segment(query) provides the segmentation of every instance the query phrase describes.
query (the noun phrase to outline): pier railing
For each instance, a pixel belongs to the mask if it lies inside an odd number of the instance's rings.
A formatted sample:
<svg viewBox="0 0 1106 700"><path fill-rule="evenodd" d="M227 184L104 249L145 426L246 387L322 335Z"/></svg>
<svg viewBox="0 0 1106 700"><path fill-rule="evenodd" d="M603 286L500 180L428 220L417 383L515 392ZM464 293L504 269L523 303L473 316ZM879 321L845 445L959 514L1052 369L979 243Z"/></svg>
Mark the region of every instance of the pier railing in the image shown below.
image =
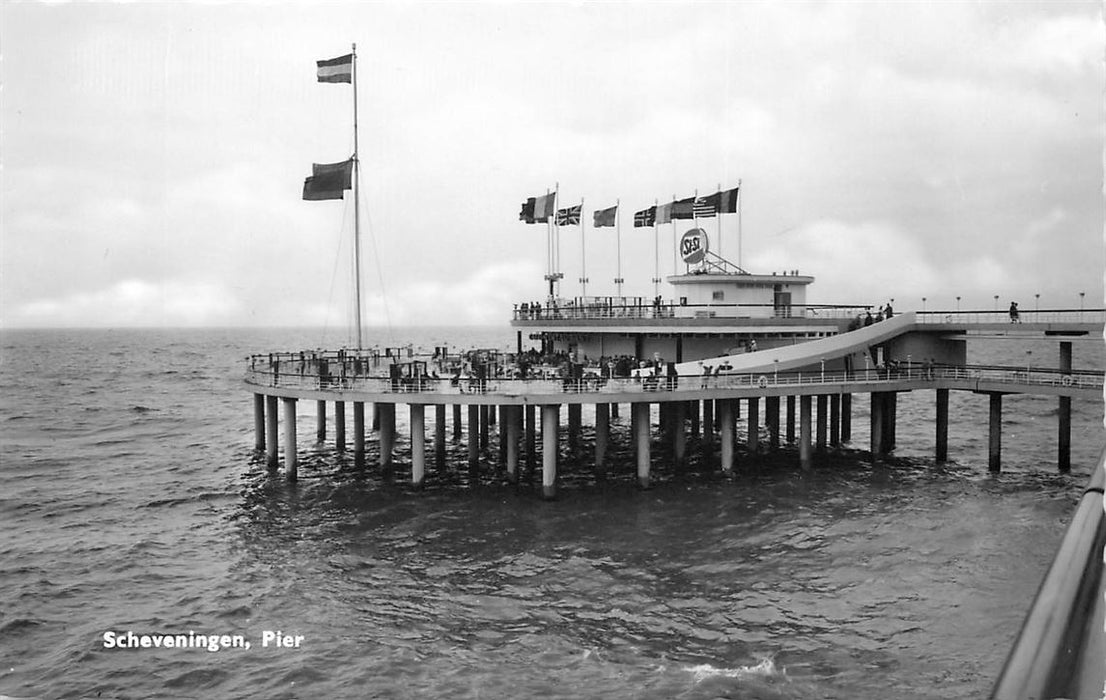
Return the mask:
<svg viewBox="0 0 1106 700"><path fill-rule="evenodd" d="M638 377L605 377L598 373L586 373L582 376L561 377L553 367L537 371L537 377L524 379L507 376L476 377L463 375L458 377L423 376L394 378L347 373L318 374L302 364L299 371L282 372L278 367L250 367L245 381L256 386L310 390L405 394L428 393L443 395L496 394L508 396L547 395L562 393L594 393L625 394L720 389L766 389L772 387L802 387L815 385L880 384L907 381L930 381L947 380L1009 384L1014 392L1018 387L1035 386L1102 390L1103 372L1096 370L1064 371L1042 368L976 365L955 366L899 363L896 367L850 370L820 370L797 372L763 372L668 376L637 370Z"/></svg>
<svg viewBox="0 0 1106 700"><path fill-rule="evenodd" d="M1054 560L1043 581L991 696L995 700L1015 700L1035 698L1100 698L1106 683L1106 633L1103 628L1106 612L1103 552L1106 545L1106 514L1103 501L1103 490L1106 485L1106 452L1104 452L1082 497Z"/></svg>
<svg viewBox="0 0 1106 700"><path fill-rule="evenodd" d="M871 309L871 305L799 304L779 306L773 304L723 303L690 304L672 300L657 301L641 297L585 297L570 299L559 299L555 302L515 304L512 320L614 320L637 319L669 319L678 317L717 318L786 318L816 320L833 320L854 319Z"/></svg>
<svg viewBox="0 0 1106 700"><path fill-rule="evenodd" d="M939 310L914 312L917 323L928 324L1009 324L1013 330L1019 323L1028 324L1103 324L1106 320L1106 309L1098 308L1086 309L1047 309L1019 310L1016 320L1012 319L1008 310Z"/></svg>

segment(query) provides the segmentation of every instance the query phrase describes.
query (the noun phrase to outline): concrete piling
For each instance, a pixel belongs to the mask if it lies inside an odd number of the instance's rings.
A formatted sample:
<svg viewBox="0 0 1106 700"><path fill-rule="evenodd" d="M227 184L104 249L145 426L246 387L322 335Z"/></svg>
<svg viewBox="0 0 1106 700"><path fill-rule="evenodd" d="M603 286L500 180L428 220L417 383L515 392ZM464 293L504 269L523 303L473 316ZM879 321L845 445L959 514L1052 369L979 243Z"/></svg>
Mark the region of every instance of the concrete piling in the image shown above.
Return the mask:
<svg viewBox="0 0 1106 700"><path fill-rule="evenodd" d="M255 446L256 451L264 451L266 446L265 433L265 397L263 394L253 393L254 412Z"/></svg>
<svg viewBox="0 0 1106 700"><path fill-rule="evenodd" d="M411 482L413 487L420 488L424 485L425 474L425 406L421 404L410 404L411 456L412 465Z"/></svg>
<svg viewBox="0 0 1106 700"><path fill-rule="evenodd" d="M546 404L541 406L542 430L542 495L544 499L550 500L556 497L556 486L559 432L559 420L560 406L556 404Z"/></svg>
<svg viewBox="0 0 1106 700"><path fill-rule="evenodd" d="M282 399L284 410L284 432L285 440L284 445L285 471L287 479L295 482L298 478L296 405L297 399L286 397Z"/></svg>

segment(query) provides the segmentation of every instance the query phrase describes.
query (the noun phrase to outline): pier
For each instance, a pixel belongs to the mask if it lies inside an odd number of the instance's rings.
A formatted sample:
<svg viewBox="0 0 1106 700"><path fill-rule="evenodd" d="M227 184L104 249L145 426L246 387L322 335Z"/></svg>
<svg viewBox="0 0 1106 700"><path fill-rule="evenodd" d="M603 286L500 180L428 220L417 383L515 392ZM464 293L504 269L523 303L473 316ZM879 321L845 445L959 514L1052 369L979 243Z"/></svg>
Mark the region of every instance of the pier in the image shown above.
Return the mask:
<svg viewBox="0 0 1106 700"><path fill-rule="evenodd" d="M1016 393L1057 397L1057 468L1069 470L1071 399L1096 399L1103 393L1103 371L1072 368L1071 338L1102 331L1103 310L1042 312L1041 320L1017 325L1018 335L1056 339L1058 346L1055 366L985 366L931 361L930 355L960 356L967 334L1011 333L1011 326L990 317L908 313L876 325L816 340L725 358L740 367L723 373L695 374L697 362L681 363L677 371L661 376L618 377L598 373L521 379L496 370L464 378L439 376L434 364L446 356L442 348L426 359L359 351L325 351L260 355L250 358L244 386L253 393L255 444L272 470L279 466L277 400L283 408L283 469L290 480L298 477L296 414L298 401L314 401L318 442L328 440L327 415L333 416L335 450L347 449L346 404L353 403L353 457L357 467L365 465L366 410L370 410L378 433L379 468L389 473L393 468L397 409L404 404L409 416L412 485L424 483L430 453L439 467L443 465L449 415L454 439L466 436L469 469L479 469L495 426L497 455L510 481L517 480L520 459L541 463L542 496L552 499L557 494L558 446L563 433L572 447L580 448L582 406L594 407L594 469L605 471L610 442L610 419L627 405L638 484L650 488L653 451L661 446L677 463L685 459L688 434L700 436L706 458L724 473L732 473L739 459L737 421L747 423L745 453L779 449L782 430L788 443L797 442L801 469L813 469L826 449L851 441L853 398L866 393L871 411L870 451L873 459L883 459L895 449L898 393L933 391L935 416L934 455L939 462L948 459L949 391L968 392L988 397L989 469L1001 470L1003 398ZM427 407L433 407L433 450L426 447ZM762 421L769 434L763 445L760 439Z"/></svg>

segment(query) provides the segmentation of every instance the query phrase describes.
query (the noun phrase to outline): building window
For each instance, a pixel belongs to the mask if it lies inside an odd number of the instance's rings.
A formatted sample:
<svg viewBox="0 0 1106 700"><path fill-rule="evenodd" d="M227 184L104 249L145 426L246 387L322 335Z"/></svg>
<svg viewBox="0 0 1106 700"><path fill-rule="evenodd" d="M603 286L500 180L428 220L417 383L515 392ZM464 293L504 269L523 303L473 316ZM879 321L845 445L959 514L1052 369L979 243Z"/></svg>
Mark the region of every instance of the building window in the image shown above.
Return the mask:
<svg viewBox="0 0 1106 700"><path fill-rule="evenodd" d="M724 300L724 290L712 291L712 301L720 301Z"/></svg>

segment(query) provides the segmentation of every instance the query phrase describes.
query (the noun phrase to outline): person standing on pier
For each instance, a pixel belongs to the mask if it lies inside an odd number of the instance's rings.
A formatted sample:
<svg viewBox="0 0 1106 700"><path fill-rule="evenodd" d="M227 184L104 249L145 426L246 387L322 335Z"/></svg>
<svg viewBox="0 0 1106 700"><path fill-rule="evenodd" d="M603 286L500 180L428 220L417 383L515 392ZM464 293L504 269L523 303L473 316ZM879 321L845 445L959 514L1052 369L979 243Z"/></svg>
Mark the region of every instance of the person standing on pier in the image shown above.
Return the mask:
<svg viewBox="0 0 1106 700"><path fill-rule="evenodd" d="M1017 302L1012 301L1010 305L1009 311L1010 323L1020 323L1020 313L1018 307Z"/></svg>

